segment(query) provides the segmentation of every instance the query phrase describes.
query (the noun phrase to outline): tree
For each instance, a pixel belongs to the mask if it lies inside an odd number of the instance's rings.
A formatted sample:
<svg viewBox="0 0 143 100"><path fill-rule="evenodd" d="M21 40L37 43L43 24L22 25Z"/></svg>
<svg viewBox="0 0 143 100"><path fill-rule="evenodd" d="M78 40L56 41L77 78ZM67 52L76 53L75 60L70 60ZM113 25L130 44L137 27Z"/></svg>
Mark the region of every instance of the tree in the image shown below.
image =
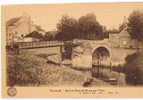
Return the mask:
<svg viewBox="0 0 143 100"><path fill-rule="evenodd" d="M131 55L130 55L126 58L125 71L126 75L126 79L128 83L136 85L143 85L143 61L142 63L143 59L143 53L141 49L136 53ZM127 29L132 38L133 39L137 39L135 40L142 41L143 43L143 12L142 12L138 10L134 11L130 14L130 15L128 19L128 27Z"/></svg>
<svg viewBox="0 0 143 100"><path fill-rule="evenodd" d="M103 39L104 35L103 37L103 28L99 23L97 20L95 15L93 14L87 14L87 15L80 17L78 23L79 21L79 32L82 34L80 34L82 38L87 39Z"/></svg>
<svg viewBox="0 0 143 100"><path fill-rule="evenodd" d="M36 31L34 31L30 33L25 36L26 37L31 37L36 38L42 40L44 39L42 38L44 38L42 34Z"/></svg>
<svg viewBox="0 0 143 100"><path fill-rule="evenodd" d="M75 37L77 30L77 24L78 26L77 20L68 16L63 16L60 21L57 25L57 29L58 33L56 36L57 39L60 40L72 40L74 37L75 39Z"/></svg>
<svg viewBox="0 0 143 100"><path fill-rule="evenodd" d="M106 27L107 26L103 26L103 37L105 38L109 38L109 33Z"/></svg>
<svg viewBox="0 0 143 100"><path fill-rule="evenodd" d="M47 32L46 32L44 36L44 40L47 41L55 40L55 37L57 33L57 31L49 31Z"/></svg>
<svg viewBox="0 0 143 100"><path fill-rule="evenodd" d="M125 68L126 79L127 83L135 85L143 85L143 53L142 52L138 52L138 53L133 54L126 57L126 61Z"/></svg>
<svg viewBox="0 0 143 100"><path fill-rule="evenodd" d="M140 40L138 41L143 41L143 12L141 12L137 10L135 11L133 11L130 15L128 19L129 23L128 21L128 31L132 38L135 39Z"/></svg>
<svg viewBox="0 0 143 100"><path fill-rule="evenodd" d="M44 36L44 40L48 41L53 40L54 40L54 37L50 34L48 33L50 32L46 32L46 34Z"/></svg>
<svg viewBox="0 0 143 100"><path fill-rule="evenodd" d="M105 36L103 35L107 35L106 36L106 38L108 34L107 33L102 25L100 25L96 18L97 17L93 14L88 14L84 16L82 16L77 20L68 16L63 16L60 21L57 25L58 34L56 35L56 39L61 40L71 40L76 38L85 39L103 39Z"/></svg>

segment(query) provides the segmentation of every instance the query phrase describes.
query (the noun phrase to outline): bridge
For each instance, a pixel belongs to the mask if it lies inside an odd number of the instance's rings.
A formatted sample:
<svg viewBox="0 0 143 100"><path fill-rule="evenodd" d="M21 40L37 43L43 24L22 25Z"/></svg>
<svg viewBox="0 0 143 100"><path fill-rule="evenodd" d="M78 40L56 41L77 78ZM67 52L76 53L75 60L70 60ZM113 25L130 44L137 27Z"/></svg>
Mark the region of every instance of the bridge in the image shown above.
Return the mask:
<svg viewBox="0 0 143 100"><path fill-rule="evenodd" d="M89 68L93 66L91 65L98 65L115 66L124 65L125 63L125 59L127 56L132 54L136 52L140 47L136 46L132 46L129 44L124 45L121 43L114 44L113 42L108 39L104 39L106 40L76 40L73 42L80 44L74 47L73 46L72 59L72 65L76 67ZM123 42L122 40L121 42Z"/></svg>
<svg viewBox="0 0 143 100"><path fill-rule="evenodd" d="M91 65L97 65L101 64L109 66L116 66L121 65L125 63L125 59L127 56L136 52L138 48L136 47L132 47L129 45L120 45L120 43L115 45L113 42L108 39L103 39L105 40L77 40L62 42L64 41L47 41L29 42L17 42L16 44L19 50L20 49L31 49L42 48L46 48L59 47L60 49L59 53L63 53L63 47L66 45L70 45L68 44L69 42L72 49L71 58L73 67L82 67L89 68L93 66ZM100 59L100 63L99 61Z"/></svg>

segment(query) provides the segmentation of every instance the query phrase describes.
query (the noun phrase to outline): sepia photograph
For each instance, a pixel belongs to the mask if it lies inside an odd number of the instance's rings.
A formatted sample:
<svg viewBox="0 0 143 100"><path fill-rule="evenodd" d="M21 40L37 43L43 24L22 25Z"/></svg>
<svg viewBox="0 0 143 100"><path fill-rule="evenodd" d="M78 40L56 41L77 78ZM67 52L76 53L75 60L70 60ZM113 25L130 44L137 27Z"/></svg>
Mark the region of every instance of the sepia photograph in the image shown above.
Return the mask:
<svg viewBox="0 0 143 100"><path fill-rule="evenodd" d="M3 87L7 87L5 91L7 96L13 97L21 93L18 88L32 88L51 88L49 91L52 93L62 91L59 89L52 90L52 88L61 88L67 87L68 88L94 89L102 87L113 88L139 88L143 90L143 21L143 3L118 3L88 3L54 4L36 4L14 5L2 5L2 34L4 38L2 42L4 47L3 54L5 57L5 66L3 66ZM91 93L90 89L85 91L82 95L86 94L87 91ZM92 92L93 96L96 97L96 96L93 89ZM137 96L143 97L140 92ZM65 90L63 91L69 93L70 90Z"/></svg>

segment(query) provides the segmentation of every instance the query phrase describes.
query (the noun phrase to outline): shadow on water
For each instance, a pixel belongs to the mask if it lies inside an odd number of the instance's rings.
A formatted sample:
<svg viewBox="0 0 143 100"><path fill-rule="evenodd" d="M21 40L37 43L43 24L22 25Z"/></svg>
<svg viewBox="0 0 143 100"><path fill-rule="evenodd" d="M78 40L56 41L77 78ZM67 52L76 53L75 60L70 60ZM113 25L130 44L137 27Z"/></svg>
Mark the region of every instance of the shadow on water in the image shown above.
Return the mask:
<svg viewBox="0 0 143 100"><path fill-rule="evenodd" d="M93 65L91 73L92 73L92 77L93 77L103 80L103 81L108 83L112 85L120 85L118 84L122 85L127 84L123 82L125 82L125 75L122 74L124 74L121 69L120 67L116 68L113 68L113 66L111 67L112 66L107 66L95 65L97 66Z"/></svg>

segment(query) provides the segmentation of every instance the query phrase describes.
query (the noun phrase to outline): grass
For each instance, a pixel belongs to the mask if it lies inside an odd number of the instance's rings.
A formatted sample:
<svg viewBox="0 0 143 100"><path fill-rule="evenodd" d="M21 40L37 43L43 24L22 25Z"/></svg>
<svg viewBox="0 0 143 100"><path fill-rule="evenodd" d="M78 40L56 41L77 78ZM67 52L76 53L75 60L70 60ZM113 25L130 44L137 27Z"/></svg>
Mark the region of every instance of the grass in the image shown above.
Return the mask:
<svg viewBox="0 0 143 100"><path fill-rule="evenodd" d="M69 85L82 85L89 77L90 76L80 71L75 70L69 67L54 65L56 64L47 64L47 60L41 57L35 56L37 55L27 54L21 54L16 56L12 55L7 55L7 59L8 65L7 69L8 73L8 85L14 86L12 85L25 86L40 86L44 85L49 86Z"/></svg>
<svg viewBox="0 0 143 100"><path fill-rule="evenodd" d="M70 66L60 66L60 64L58 60L58 50L57 48L55 52L53 49L38 49L38 51L37 53L37 49L35 50L22 51L19 55L15 56L11 53L7 55L8 69L7 67L8 75L8 85L30 86L59 86L63 85L63 86L67 85L74 86L72 85L81 86L92 76L90 76L89 71L79 69L75 69L71 68L71 64ZM90 84L94 86L106 86L110 84L107 82L106 81L107 80L113 77L117 79L118 81L117 85L118 85L122 86L126 84L125 79L125 75L124 73L120 73L118 72L123 72L119 66L118 68L114 68L112 72L110 70L106 70L106 68L102 70L101 78L94 78L93 82ZM101 79L104 80L106 80L104 81L101 81ZM50 59L52 61L49 61L49 57Z"/></svg>

